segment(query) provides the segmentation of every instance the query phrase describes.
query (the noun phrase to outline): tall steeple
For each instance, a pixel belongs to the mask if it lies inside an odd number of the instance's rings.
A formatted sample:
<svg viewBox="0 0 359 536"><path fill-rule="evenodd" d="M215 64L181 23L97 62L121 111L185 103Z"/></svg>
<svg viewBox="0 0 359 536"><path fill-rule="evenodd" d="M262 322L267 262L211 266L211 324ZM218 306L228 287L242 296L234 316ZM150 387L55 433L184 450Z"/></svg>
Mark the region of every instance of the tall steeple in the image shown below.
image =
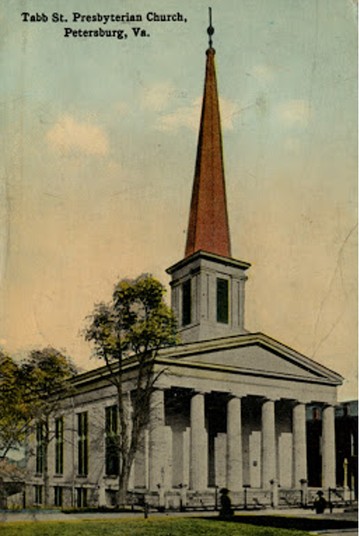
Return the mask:
<svg viewBox="0 0 359 536"><path fill-rule="evenodd" d="M207 58L203 101L194 178L185 253L185 258L200 250L227 257L231 257L230 238L226 199L220 114L217 87L215 67L215 50L212 46L212 36L214 32L211 19L211 7L210 10L210 25L207 31L209 36L209 47L206 52Z"/></svg>
<svg viewBox="0 0 359 536"><path fill-rule="evenodd" d="M171 302L178 320L179 331L183 342L196 342L221 337L245 333L244 322L245 282L247 278L245 272L251 264L231 258L230 239L227 210L219 107L214 59L215 51L212 45L212 36L214 32L212 25L210 11L210 25L208 29L209 47L206 52L207 58L203 101L189 221L185 257L167 270L171 277Z"/></svg>

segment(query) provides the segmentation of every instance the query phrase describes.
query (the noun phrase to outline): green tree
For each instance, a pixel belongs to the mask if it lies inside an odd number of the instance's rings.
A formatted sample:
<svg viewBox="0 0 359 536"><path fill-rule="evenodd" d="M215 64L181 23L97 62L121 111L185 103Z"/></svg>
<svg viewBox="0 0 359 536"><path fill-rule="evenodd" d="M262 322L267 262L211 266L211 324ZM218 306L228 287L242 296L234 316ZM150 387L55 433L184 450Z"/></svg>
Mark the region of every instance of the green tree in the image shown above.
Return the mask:
<svg viewBox="0 0 359 536"><path fill-rule="evenodd" d="M103 303L96 305L93 313L88 319L88 326L85 330L85 339L94 343L95 355L106 363L106 378L116 389L116 404L119 429L116 438L112 438L113 446L117 451L119 492L118 505L125 505L130 472L143 432L149 421L151 396L160 372L155 372L155 359L161 347L172 345L177 342L176 323L172 310L164 302L165 289L162 284L147 273L134 280L123 280L116 284L111 302L107 304ZM131 391L129 396L128 387L124 388L124 381L129 379L129 368L131 372ZM128 395L131 401L131 410L128 403Z"/></svg>
<svg viewBox="0 0 359 536"><path fill-rule="evenodd" d="M19 376L19 384L24 398L24 402L30 411L33 422L41 432L42 464L44 484L44 505L49 505L48 446L54 436L54 432L51 428L51 417L58 411L60 401L72 390L70 379L74 377L77 371L74 365L70 359L57 350L51 347L48 347L43 349L31 351L28 358L21 366Z"/></svg>
<svg viewBox="0 0 359 536"><path fill-rule="evenodd" d="M0 350L0 459L4 459L10 450L19 448L24 441L27 430L31 422L32 418L30 407L26 403L20 379L20 373L21 369L11 356Z"/></svg>

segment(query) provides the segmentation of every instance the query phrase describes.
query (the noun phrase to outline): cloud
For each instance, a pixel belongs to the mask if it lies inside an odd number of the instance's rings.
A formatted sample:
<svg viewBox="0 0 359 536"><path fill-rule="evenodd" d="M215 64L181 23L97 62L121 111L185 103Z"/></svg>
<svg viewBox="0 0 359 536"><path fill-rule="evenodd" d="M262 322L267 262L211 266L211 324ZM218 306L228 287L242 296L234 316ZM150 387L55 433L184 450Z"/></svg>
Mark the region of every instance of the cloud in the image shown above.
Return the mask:
<svg viewBox="0 0 359 536"><path fill-rule="evenodd" d="M233 122L234 117L240 113L240 109L237 103L228 99L220 98L221 122L223 129L228 130L233 130L234 127Z"/></svg>
<svg viewBox="0 0 359 536"><path fill-rule="evenodd" d="M117 111L115 112L121 115L125 115L129 113L130 109L128 103L122 101L118 101L114 106L114 110Z"/></svg>
<svg viewBox="0 0 359 536"><path fill-rule="evenodd" d="M298 99L299 100L290 100L286 102L279 104L277 110L279 118L281 121L289 125L295 125L303 127L307 126L310 120L311 114L311 109L309 104L307 101Z"/></svg>
<svg viewBox="0 0 359 536"><path fill-rule="evenodd" d="M159 129L166 131L171 131L176 130L182 127L189 128L190 130L194 130L198 129L199 120L200 114L200 109L202 98L196 98L190 105L186 106L182 106L178 108L172 112L162 115L158 120L157 124Z"/></svg>
<svg viewBox="0 0 359 536"><path fill-rule="evenodd" d="M249 74L253 76L257 80L265 82L269 82L274 78L274 74L275 72L274 68L268 65L262 64L258 65L257 65L252 68Z"/></svg>
<svg viewBox="0 0 359 536"><path fill-rule="evenodd" d="M150 110L157 112L164 110L168 105L171 98L174 94L174 89L172 85L168 82L163 82L144 88L142 94L140 98L140 103L142 108Z"/></svg>
<svg viewBox="0 0 359 536"><path fill-rule="evenodd" d="M157 125L160 130L169 131L173 131L182 127L197 131L199 126L201 109L202 97L198 97L197 99L193 100L191 104L187 106L183 106L178 108L172 112L162 115L158 121ZM239 106L231 100L220 98L221 125L224 130L233 130L234 127L233 122L234 117L239 113Z"/></svg>
<svg viewBox="0 0 359 536"><path fill-rule="evenodd" d="M156 113L157 118L156 122L156 126L159 130L166 131L174 131L181 128L187 128L191 130L197 131L199 125L202 101L202 96L188 102L187 93L177 88L170 82L162 82L144 88L140 96L140 105L142 109ZM233 130L233 117L239 113L239 106L234 102L220 97L221 122L223 129Z"/></svg>
<svg viewBox="0 0 359 536"><path fill-rule="evenodd" d="M104 130L100 127L88 122L79 122L69 115L65 115L57 121L57 122L47 133L46 137L48 142L51 147L64 153L79 152L88 155L92 155L103 156L107 154L109 149L109 144L107 136Z"/></svg>

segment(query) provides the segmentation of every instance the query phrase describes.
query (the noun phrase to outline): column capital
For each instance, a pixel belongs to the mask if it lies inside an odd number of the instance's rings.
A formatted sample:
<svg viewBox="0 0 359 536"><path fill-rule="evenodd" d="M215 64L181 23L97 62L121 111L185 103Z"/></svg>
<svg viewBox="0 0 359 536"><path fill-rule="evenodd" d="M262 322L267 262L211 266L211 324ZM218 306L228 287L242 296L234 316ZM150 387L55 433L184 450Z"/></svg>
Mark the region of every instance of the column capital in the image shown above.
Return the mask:
<svg viewBox="0 0 359 536"><path fill-rule="evenodd" d="M233 399L237 399L241 400L246 395L240 395L233 393L230 392L226 394L227 399L228 401Z"/></svg>
<svg viewBox="0 0 359 536"><path fill-rule="evenodd" d="M309 403L305 401L300 399L294 399L290 401L292 407L295 407L301 405L305 406Z"/></svg>
<svg viewBox="0 0 359 536"><path fill-rule="evenodd" d="M274 397L268 396L263 396L261 400L263 404L267 402L272 402L274 403L278 401L279 399Z"/></svg>
<svg viewBox="0 0 359 536"><path fill-rule="evenodd" d="M202 395L204 396L209 393L203 390L193 390L191 394L191 398L192 397L196 395Z"/></svg>
<svg viewBox="0 0 359 536"><path fill-rule="evenodd" d="M157 388L153 390L151 394L151 402L152 406L157 404L159 403L164 404L164 392L165 390L161 388Z"/></svg>
<svg viewBox="0 0 359 536"><path fill-rule="evenodd" d="M335 408L335 404L333 403L329 403L325 402L327 403L322 403L322 410L329 408L333 408L333 409Z"/></svg>

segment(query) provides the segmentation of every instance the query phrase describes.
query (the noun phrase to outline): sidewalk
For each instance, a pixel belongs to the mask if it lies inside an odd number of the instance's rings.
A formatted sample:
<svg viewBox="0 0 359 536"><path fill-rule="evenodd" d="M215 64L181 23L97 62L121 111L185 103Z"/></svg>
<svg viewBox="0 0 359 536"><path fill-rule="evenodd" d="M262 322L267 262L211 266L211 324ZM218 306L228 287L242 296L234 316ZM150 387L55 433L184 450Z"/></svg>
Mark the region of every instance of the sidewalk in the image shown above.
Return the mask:
<svg viewBox="0 0 359 536"><path fill-rule="evenodd" d="M316 535L327 536L358 536L358 531L357 529L351 530L353 529L343 529L339 532L335 530L333 531L321 531L311 532L310 534Z"/></svg>
<svg viewBox="0 0 359 536"><path fill-rule="evenodd" d="M249 513L245 512L236 512L236 516L239 522L243 521L254 524L257 518L258 525L261 520L267 525L274 526L280 528L293 528L306 531L310 533L325 536L358 536L358 514L357 510L346 512L342 509L337 509L332 513L317 514L311 510L299 509L277 510L263 510Z"/></svg>

